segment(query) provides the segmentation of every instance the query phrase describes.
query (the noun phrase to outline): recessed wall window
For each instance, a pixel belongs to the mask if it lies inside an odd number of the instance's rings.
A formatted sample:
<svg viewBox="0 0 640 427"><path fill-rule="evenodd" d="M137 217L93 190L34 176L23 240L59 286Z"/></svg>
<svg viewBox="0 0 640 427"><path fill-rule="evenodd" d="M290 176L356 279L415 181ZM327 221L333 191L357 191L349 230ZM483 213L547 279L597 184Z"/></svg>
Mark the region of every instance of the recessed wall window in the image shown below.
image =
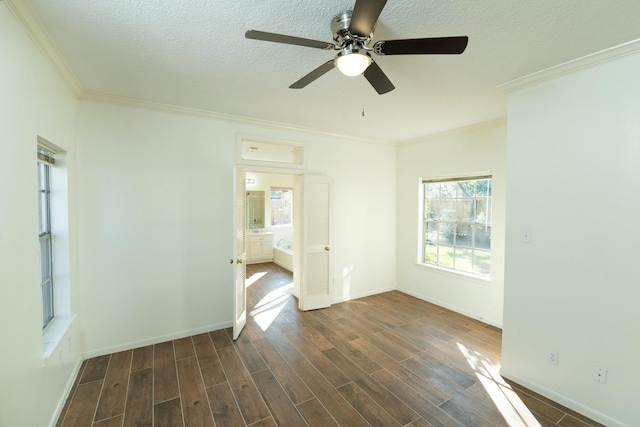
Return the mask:
<svg viewBox="0 0 640 427"><path fill-rule="evenodd" d="M55 162L54 153L53 153L39 146L37 154L38 160L38 187L39 209L39 235L40 257L41 283L42 307L42 326L44 330L54 318L54 294L53 271L53 257L51 223L51 169Z"/></svg>
<svg viewBox="0 0 640 427"><path fill-rule="evenodd" d="M43 359L48 360L71 326L75 317L71 305L71 287L69 245L69 206L68 173L69 167L67 151L38 136L37 141L38 211L39 220L38 231L40 250L40 270L43 340Z"/></svg>
<svg viewBox="0 0 640 427"><path fill-rule="evenodd" d="M425 264L485 277L490 274L491 252L491 213L492 181L491 176L480 176L441 180L423 179L423 197L422 247L421 262Z"/></svg>
<svg viewBox="0 0 640 427"><path fill-rule="evenodd" d="M305 169L304 144L297 142L279 142L262 140L259 138L243 137L241 136L237 145L237 158L238 164L258 165L272 167L283 167L301 169Z"/></svg>
<svg viewBox="0 0 640 427"><path fill-rule="evenodd" d="M271 188L271 226L279 226L292 225L293 213L293 189L289 188Z"/></svg>

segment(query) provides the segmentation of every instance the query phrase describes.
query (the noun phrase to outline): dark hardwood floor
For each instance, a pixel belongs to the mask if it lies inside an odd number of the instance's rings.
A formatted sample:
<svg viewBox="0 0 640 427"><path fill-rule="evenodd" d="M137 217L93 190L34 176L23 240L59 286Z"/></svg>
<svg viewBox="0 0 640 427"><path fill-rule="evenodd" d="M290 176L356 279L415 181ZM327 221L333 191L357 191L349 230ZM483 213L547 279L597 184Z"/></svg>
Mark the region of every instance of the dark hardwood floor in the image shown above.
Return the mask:
<svg viewBox="0 0 640 427"><path fill-rule="evenodd" d="M501 333L499 329L396 291L337 304L328 309L305 312L297 311L297 301L291 294L291 274L273 263L247 266L249 315L247 326L237 341L231 341L231 330L221 330L85 360L57 424L64 427L193 426L387 426L601 426L596 423L537 394L500 377Z"/></svg>

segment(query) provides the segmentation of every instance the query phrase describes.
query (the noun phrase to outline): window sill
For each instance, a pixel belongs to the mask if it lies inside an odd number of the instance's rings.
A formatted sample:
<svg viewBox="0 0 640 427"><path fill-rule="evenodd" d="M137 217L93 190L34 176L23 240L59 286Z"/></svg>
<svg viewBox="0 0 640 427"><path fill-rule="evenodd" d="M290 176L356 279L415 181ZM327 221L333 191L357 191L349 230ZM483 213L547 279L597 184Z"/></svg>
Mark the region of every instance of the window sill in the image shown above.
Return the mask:
<svg viewBox="0 0 640 427"><path fill-rule="evenodd" d="M43 332L43 358L45 363L53 353L72 324L76 316L74 315L69 315L65 316L61 316L55 317Z"/></svg>
<svg viewBox="0 0 640 427"><path fill-rule="evenodd" d="M492 286L492 280L490 276L480 276L474 275L459 271L436 266L431 265L419 262L414 263L418 268L429 271L444 275L453 278L460 279L488 286Z"/></svg>

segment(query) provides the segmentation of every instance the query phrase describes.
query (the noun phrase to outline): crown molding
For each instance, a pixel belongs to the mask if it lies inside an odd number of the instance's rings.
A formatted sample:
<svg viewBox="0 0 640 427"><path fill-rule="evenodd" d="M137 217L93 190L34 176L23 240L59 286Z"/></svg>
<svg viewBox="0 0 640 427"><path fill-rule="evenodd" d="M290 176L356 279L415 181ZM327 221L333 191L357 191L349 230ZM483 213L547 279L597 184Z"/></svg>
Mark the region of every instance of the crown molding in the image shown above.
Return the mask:
<svg viewBox="0 0 640 427"><path fill-rule="evenodd" d="M507 92L513 92L567 75L627 56L640 52L640 39L638 39L616 46L579 58L524 76L505 83L497 87Z"/></svg>
<svg viewBox="0 0 640 427"><path fill-rule="evenodd" d="M44 57L62 77L78 98L82 93L82 88L78 81L71 71L68 65L55 46L48 33L26 0L0 0L4 3L26 33Z"/></svg>
<svg viewBox="0 0 640 427"><path fill-rule="evenodd" d="M258 125L283 130L296 131L367 143L385 145L395 145L388 141L357 137L349 135L329 132L317 129L283 123L228 114L161 103L147 101L89 91L83 91L79 97L80 100L114 104L165 112L212 119L230 122L240 123L250 125Z"/></svg>

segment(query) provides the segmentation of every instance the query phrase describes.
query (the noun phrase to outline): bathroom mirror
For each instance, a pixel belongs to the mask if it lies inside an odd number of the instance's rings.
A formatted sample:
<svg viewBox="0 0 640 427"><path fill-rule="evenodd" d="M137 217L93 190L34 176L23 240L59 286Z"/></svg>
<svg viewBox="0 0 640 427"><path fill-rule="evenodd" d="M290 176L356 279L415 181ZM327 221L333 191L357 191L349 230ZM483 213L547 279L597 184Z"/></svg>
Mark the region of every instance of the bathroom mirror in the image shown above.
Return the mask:
<svg viewBox="0 0 640 427"><path fill-rule="evenodd" d="M265 223L264 219L265 213L265 196L264 191L246 191L246 229L261 229L265 227Z"/></svg>

